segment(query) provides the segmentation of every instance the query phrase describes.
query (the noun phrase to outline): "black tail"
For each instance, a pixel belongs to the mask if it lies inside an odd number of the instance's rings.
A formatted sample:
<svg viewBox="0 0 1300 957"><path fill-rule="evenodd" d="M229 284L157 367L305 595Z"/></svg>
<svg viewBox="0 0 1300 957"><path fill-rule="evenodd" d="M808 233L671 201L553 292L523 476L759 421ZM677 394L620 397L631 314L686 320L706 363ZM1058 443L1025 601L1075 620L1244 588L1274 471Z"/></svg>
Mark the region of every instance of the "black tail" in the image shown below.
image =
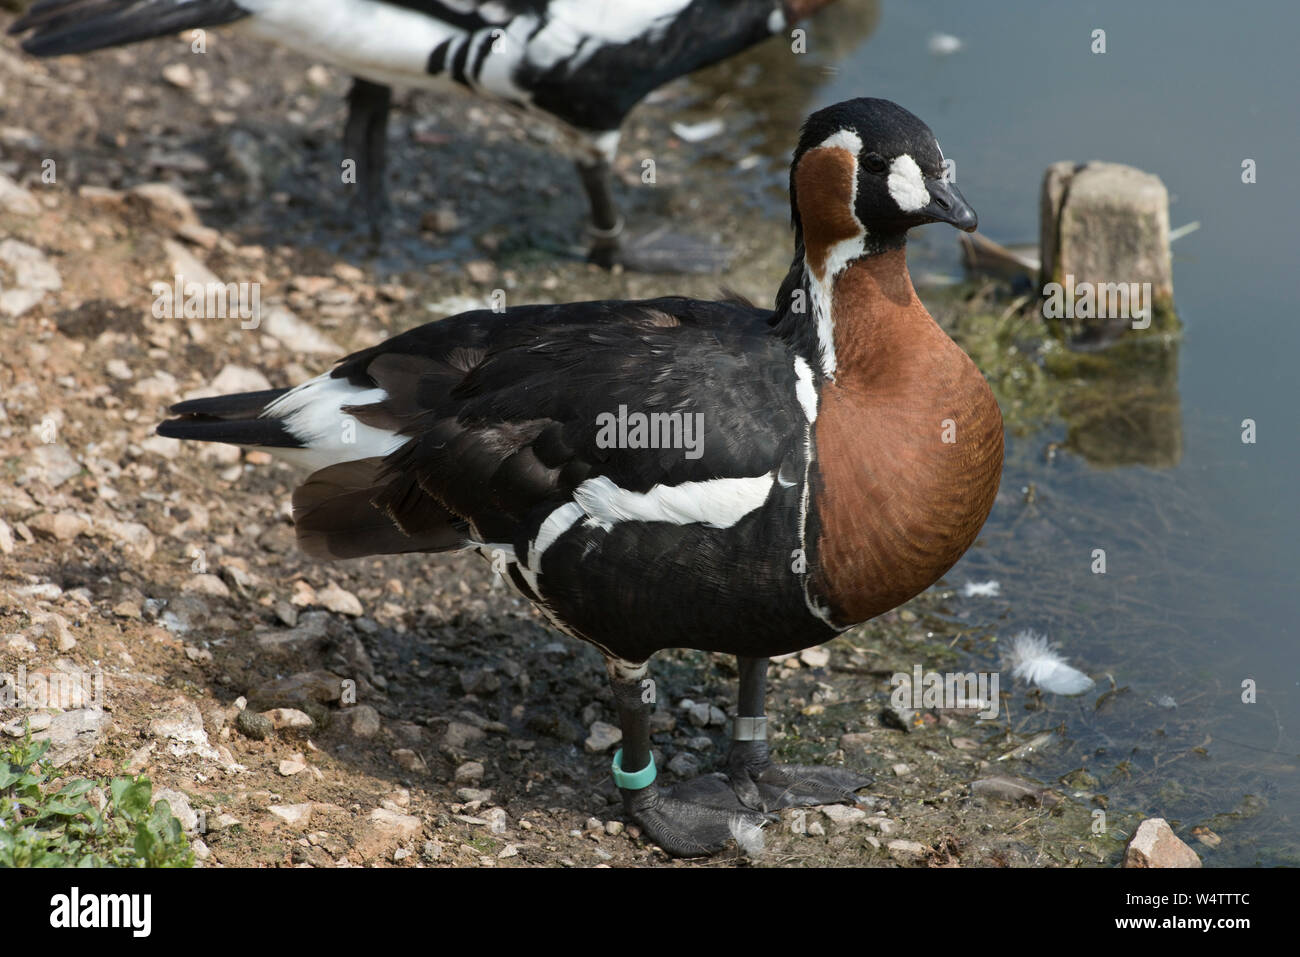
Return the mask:
<svg viewBox="0 0 1300 957"><path fill-rule="evenodd" d="M185 440L218 442L240 445L289 448L301 448L303 443L286 429L280 420L262 417L262 412L272 402L287 393L289 389L274 389L190 400L172 406L168 411L179 417L162 422L156 429L158 435Z"/></svg>
<svg viewBox="0 0 1300 957"><path fill-rule="evenodd" d="M231 0L39 0L28 12L10 27L11 35L35 31L21 43L26 52L40 57L85 52L178 33L184 30L217 26L247 17L251 13Z"/></svg>

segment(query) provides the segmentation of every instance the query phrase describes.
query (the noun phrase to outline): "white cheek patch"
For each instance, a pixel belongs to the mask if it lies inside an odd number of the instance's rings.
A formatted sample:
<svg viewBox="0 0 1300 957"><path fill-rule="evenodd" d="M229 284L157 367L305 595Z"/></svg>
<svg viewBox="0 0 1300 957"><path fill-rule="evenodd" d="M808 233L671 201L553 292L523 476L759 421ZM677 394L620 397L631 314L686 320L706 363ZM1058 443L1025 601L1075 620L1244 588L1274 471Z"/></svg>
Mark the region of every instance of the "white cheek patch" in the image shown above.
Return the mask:
<svg viewBox="0 0 1300 957"><path fill-rule="evenodd" d="M925 186L924 178L916 162L907 154L902 154L892 161L887 182L888 192L901 211L914 213L929 204L931 197Z"/></svg>

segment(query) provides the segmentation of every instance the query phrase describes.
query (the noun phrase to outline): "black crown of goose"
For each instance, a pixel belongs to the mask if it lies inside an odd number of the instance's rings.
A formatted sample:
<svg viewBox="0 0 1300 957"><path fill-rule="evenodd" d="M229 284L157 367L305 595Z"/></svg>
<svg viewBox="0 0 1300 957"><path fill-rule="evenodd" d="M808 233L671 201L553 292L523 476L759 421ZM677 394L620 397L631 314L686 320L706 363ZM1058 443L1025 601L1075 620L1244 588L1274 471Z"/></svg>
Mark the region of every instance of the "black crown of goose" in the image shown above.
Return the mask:
<svg viewBox="0 0 1300 957"><path fill-rule="evenodd" d="M653 840L676 855L708 854L726 844L739 824L762 824L765 813L783 806L851 801L867 779L844 769L777 766L768 759L763 704L767 657L819 644L837 633L792 557L800 552L808 569L816 567L816 509L808 506L809 473L815 463L808 389L821 387L807 313L670 297L650 300L519 306L498 314L478 310L421 326L343 360L326 378L293 391L199 399L179 404L158 432L179 438L263 445L286 454L315 455L307 419L315 407L297 406L316 394L378 435L396 436L394 451L349 461L312 460L316 470L294 494L295 520L302 547L322 558L470 547L507 562L509 579L560 628L605 652L625 738L614 770L629 812ZM657 787L650 749L646 659L668 646L733 653L740 657L739 716L725 774L703 776L667 792ZM840 130L852 131L867 154L915 156L929 183L939 182L942 164L933 137L921 121L885 100L854 100L816 113L807 123L795 158ZM646 413L703 413L702 455L689 459L680 449L606 448L597 439L599 417L623 407ZM941 219L967 226L974 216L953 189L936 188L930 209L901 214L863 155L856 212L873 243L900 244L908 226ZM794 261L780 297L787 305L791 284L803 283L803 244L797 237ZM349 393L371 398L350 405Z"/></svg>

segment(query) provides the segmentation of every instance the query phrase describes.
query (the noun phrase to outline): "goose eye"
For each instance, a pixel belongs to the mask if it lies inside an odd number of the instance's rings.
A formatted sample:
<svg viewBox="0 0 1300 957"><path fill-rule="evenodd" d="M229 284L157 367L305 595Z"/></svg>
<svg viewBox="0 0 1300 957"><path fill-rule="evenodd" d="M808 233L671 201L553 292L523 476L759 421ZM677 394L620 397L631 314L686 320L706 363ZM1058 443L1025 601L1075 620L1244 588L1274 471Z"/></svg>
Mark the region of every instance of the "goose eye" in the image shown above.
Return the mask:
<svg viewBox="0 0 1300 957"><path fill-rule="evenodd" d="M873 152L867 154L864 158L864 163L869 172L876 174L884 173L888 165L882 156L877 153Z"/></svg>

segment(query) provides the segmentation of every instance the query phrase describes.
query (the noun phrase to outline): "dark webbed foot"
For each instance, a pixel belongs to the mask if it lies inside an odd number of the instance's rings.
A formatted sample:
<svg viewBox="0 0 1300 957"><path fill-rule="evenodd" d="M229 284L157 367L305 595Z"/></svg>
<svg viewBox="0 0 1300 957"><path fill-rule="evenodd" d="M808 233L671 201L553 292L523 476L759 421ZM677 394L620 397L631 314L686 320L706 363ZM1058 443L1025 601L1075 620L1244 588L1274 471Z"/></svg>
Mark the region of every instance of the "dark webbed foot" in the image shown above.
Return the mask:
<svg viewBox="0 0 1300 957"><path fill-rule="evenodd" d="M697 802L676 796L681 788L668 792L653 785L639 790L622 790L626 814L644 831L646 837L673 856L682 857L708 856L720 852L739 837L744 841L744 829L756 829L766 822L766 816L742 807L724 780L721 787L699 795L722 806L703 801Z"/></svg>
<svg viewBox="0 0 1300 957"><path fill-rule="evenodd" d="M792 807L803 807L842 803L858 804L856 792L871 783L870 779L856 772L842 768L775 764L769 759L766 741L735 741L729 754L727 776L740 802L747 807L766 812Z"/></svg>
<svg viewBox="0 0 1300 957"><path fill-rule="evenodd" d="M763 708L766 691L767 659L740 656L737 660L740 674L738 710L731 747L727 760L727 776L740 802L747 807L766 812L788 807L802 807L842 803L857 804L856 791L870 784L870 778L843 768L775 764L771 761L767 739L767 722Z"/></svg>

